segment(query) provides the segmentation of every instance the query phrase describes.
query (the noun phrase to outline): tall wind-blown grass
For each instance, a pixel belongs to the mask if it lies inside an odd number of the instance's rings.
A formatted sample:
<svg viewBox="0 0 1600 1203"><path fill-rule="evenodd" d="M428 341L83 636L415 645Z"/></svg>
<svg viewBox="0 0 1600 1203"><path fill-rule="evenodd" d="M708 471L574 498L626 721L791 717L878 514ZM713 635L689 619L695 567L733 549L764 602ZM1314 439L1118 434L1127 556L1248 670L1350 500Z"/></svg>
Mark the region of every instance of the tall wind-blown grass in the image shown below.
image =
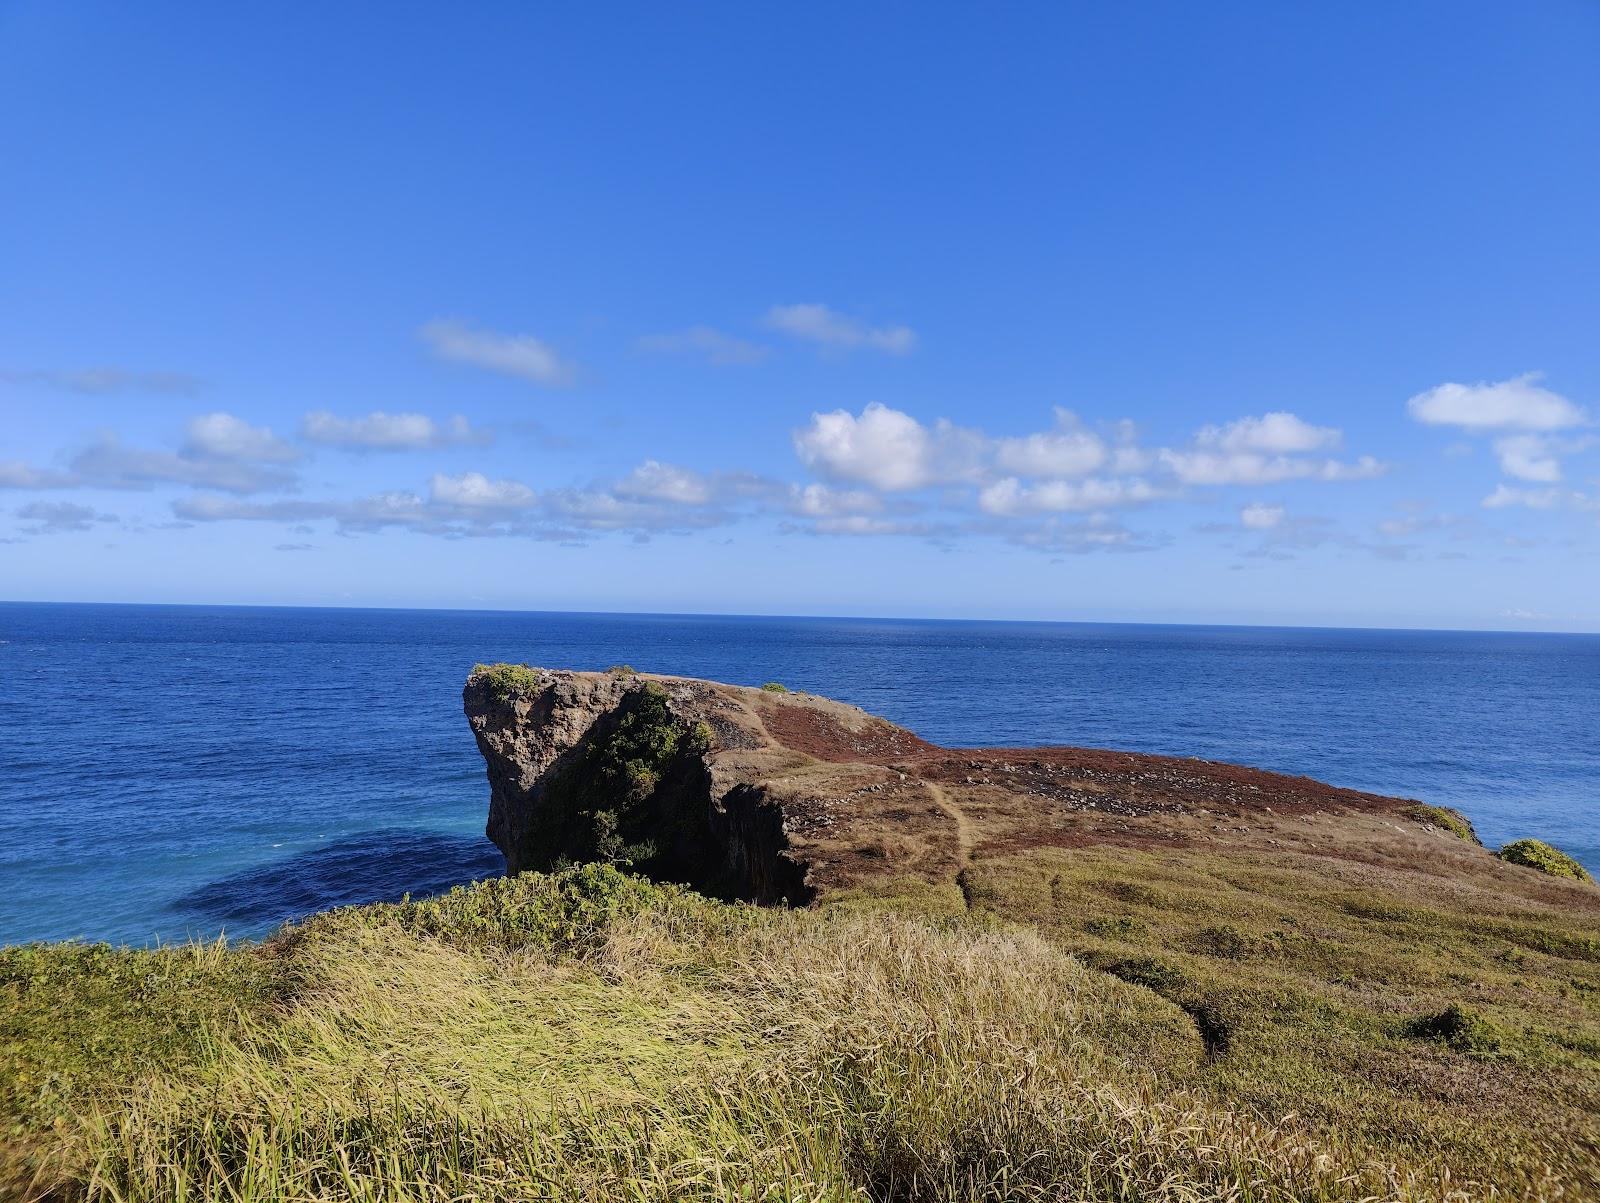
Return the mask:
<svg viewBox="0 0 1600 1203"><path fill-rule="evenodd" d="M754 912L652 888L553 942L521 927L474 923L462 937L438 917L475 901L371 909L323 917L283 942L300 984L292 1004L259 1012L225 1035L202 1071L159 1075L90 1110L74 1138L78 1161L53 1184L65 1195L129 1203L346 1199L372 1203L549 1200L1086 1200L1255 1201L1470 1198L1426 1165L1403 1172L1310 1137L1291 1121L1273 1125L1163 1087L1161 1074L1205 1055L1191 1022L1150 992L1086 968L1030 931L921 920L889 913Z"/></svg>

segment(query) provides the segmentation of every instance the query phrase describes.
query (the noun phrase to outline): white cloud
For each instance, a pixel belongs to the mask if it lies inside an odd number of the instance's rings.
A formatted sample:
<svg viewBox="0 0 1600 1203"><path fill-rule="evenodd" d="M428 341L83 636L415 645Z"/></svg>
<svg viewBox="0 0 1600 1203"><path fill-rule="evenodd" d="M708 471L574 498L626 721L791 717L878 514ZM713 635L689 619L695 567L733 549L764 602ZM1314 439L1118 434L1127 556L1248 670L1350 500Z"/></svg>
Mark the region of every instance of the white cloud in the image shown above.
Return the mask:
<svg viewBox="0 0 1600 1203"><path fill-rule="evenodd" d="M1191 448L1160 450L1158 461L1183 484L1199 486L1264 485L1293 480L1347 481L1369 479L1382 474L1388 467L1369 455L1350 462L1307 454L1340 446L1343 434L1336 428L1313 425L1286 411L1273 411L1258 417L1245 417L1224 425L1205 426L1198 432Z"/></svg>
<svg viewBox="0 0 1600 1203"><path fill-rule="evenodd" d="M868 484L885 491L913 490L935 484L974 479L980 470L986 442L980 433L959 428L942 420L929 429L906 413L872 402L857 417L844 410L813 414L810 425L794 434L795 449L804 464L835 479Z"/></svg>
<svg viewBox="0 0 1600 1203"><path fill-rule="evenodd" d="M29 535L80 532L92 529L95 524L117 521L114 515L100 513L89 507L66 502L56 503L34 502L19 509L16 513L16 518L36 524L26 530Z"/></svg>
<svg viewBox="0 0 1600 1203"><path fill-rule="evenodd" d="M1353 462L1329 460L1323 461L1309 474L1310 478L1330 482L1369 480L1384 475L1390 466L1369 455L1363 455Z"/></svg>
<svg viewBox="0 0 1600 1203"><path fill-rule="evenodd" d="M1521 434L1506 436L1496 439L1493 445L1502 469L1507 475L1522 480L1546 483L1559 481L1562 476L1561 464L1551 441L1539 435Z"/></svg>
<svg viewBox="0 0 1600 1203"><path fill-rule="evenodd" d="M1557 507L1562 499L1561 491L1555 488L1527 489L1510 486L1503 483L1497 486L1494 492L1484 498L1482 504L1485 508L1496 509L1520 506L1537 509L1548 509Z"/></svg>
<svg viewBox="0 0 1600 1203"><path fill-rule="evenodd" d="M1466 537L1473 520L1449 513L1429 513L1426 503L1412 503L1401 507L1409 511L1400 517L1385 519L1376 524L1378 532L1392 538L1406 537L1425 532L1455 530L1457 539Z"/></svg>
<svg viewBox="0 0 1600 1203"><path fill-rule="evenodd" d="M925 536L941 533L942 529L923 522L882 518L864 514L846 514L819 518L804 529L809 533L826 535L867 536Z"/></svg>
<svg viewBox="0 0 1600 1203"><path fill-rule="evenodd" d="M554 521L585 531L633 531L638 538L656 532L697 530L719 525L728 521L728 515L715 508L636 500L620 497L613 491L601 489L564 489L552 492L545 497L548 516Z"/></svg>
<svg viewBox="0 0 1600 1203"><path fill-rule="evenodd" d="M473 429L465 417L457 415L442 424L423 414L374 412L355 418L340 418L326 410L307 413L302 423L301 436L311 442L354 449L395 451L424 449L459 444L482 445L491 440L487 432Z"/></svg>
<svg viewBox="0 0 1600 1203"><path fill-rule="evenodd" d="M288 500L256 502L205 494L182 498L173 502L174 515L189 522L254 521L301 523L331 519L347 530L373 531L392 526L419 528L437 527L437 520L421 497L412 492L381 493L347 502Z"/></svg>
<svg viewBox="0 0 1600 1203"><path fill-rule="evenodd" d="M1197 434L1196 441L1200 446L1232 453L1245 452L1261 452L1277 454L1304 453L1338 446L1342 440L1341 432L1335 428L1313 426L1290 412L1276 411L1257 417L1245 417L1223 426L1207 426Z"/></svg>
<svg viewBox="0 0 1600 1203"><path fill-rule="evenodd" d="M0 462L0 488L27 489L37 490L44 489L72 488L80 486L82 482L75 474L53 469L36 468L21 461Z"/></svg>
<svg viewBox="0 0 1600 1203"><path fill-rule="evenodd" d="M1583 512L1600 512L1600 494L1552 487L1526 489L1502 483L1480 503L1486 508L1497 509L1520 507L1543 510L1565 509Z"/></svg>
<svg viewBox="0 0 1600 1203"><path fill-rule="evenodd" d="M127 446L115 434L105 433L70 459L67 471L37 468L20 462L0 463L0 487L26 489L98 488L142 491L165 483L243 493L293 488L298 478L283 466L300 457L300 452L264 427L257 427L224 412L196 416L185 425L185 440L177 452Z"/></svg>
<svg viewBox="0 0 1600 1203"><path fill-rule="evenodd" d="M713 500L713 485L707 478L691 470L662 463L652 459L644 462L616 485L613 491L620 496L641 500L652 500L684 505L707 505Z"/></svg>
<svg viewBox="0 0 1600 1203"><path fill-rule="evenodd" d="M1046 481L1027 486L1016 478L1005 478L980 490L977 506L986 513L1002 517L1024 513L1079 512L1140 504L1162 497L1162 493L1148 482L1141 479L1110 479L1092 478L1080 481Z"/></svg>
<svg viewBox="0 0 1600 1203"><path fill-rule="evenodd" d="M679 332L643 336L639 341L639 347L645 351L676 354L696 354L704 356L708 362L717 365L737 365L758 363L769 355L769 348L727 334L708 326L698 325Z"/></svg>
<svg viewBox="0 0 1600 1203"><path fill-rule="evenodd" d="M1176 450L1164 449L1158 453L1161 463L1184 484L1208 486L1273 484L1296 479L1319 480L1330 482L1370 479L1386 472L1386 466L1371 456L1364 456L1353 462L1282 455L1270 455L1248 451Z"/></svg>
<svg viewBox="0 0 1600 1203"><path fill-rule="evenodd" d="M218 412L198 416L189 420L186 426L186 440L182 454L191 459L213 459L268 463L286 463L299 459L300 451L280 439L267 427L256 427L230 414Z"/></svg>
<svg viewBox="0 0 1600 1203"><path fill-rule="evenodd" d="M773 306L764 319L769 327L793 337L813 342L831 349L872 349L898 355L908 354L916 347L916 333L907 326L870 327L859 320L840 314L820 302Z"/></svg>
<svg viewBox="0 0 1600 1203"><path fill-rule="evenodd" d="M1177 495L1184 486L1268 485L1293 480L1335 482L1371 479L1388 469L1371 455L1345 460L1305 453L1331 447L1342 441L1338 429L1313 425L1283 411L1202 429L1191 447L1150 451L1137 447L1131 423L1117 424L1108 436L1083 427L1072 413L1058 408L1053 430L998 438L944 421L929 426L902 412L874 402L855 415L844 410L813 414L810 424L794 434L795 450L804 464L826 477L893 493L955 484L977 487L977 508L992 515L1085 511L1139 504Z"/></svg>
<svg viewBox="0 0 1600 1203"><path fill-rule="evenodd" d="M180 484L239 493L248 493L292 487L296 478L281 467L207 455L202 448L188 445L179 453L125 446L115 435L105 435L70 461L70 469L81 486L117 489L146 489L158 484Z"/></svg>
<svg viewBox="0 0 1600 1203"><path fill-rule="evenodd" d="M1164 544L1164 536L1144 535L1134 532L1108 516L1097 514L1083 520L1070 521L1052 517L1039 524L1007 529L1006 536L1013 543L1052 555L1068 554L1079 555L1097 552L1128 553L1151 550Z"/></svg>
<svg viewBox="0 0 1600 1203"><path fill-rule="evenodd" d="M491 480L482 473L468 472L458 476L434 474L431 481L430 494L433 501L445 505L477 510L524 510L538 502L538 494L529 486L514 480Z"/></svg>
<svg viewBox="0 0 1600 1203"><path fill-rule="evenodd" d="M1589 418L1581 408L1563 396L1538 385L1540 374L1530 373L1501 382L1472 384L1446 383L1409 398L1407 405L1412 417L1425 424L1454 426L1473 431L1511 430L1551 431L1585 425Z"/></svg>
<svg viewBox="0 0 1600 1203"><path fill-rule="evenodd" d="M558 355L553 347L536 337L528 334L503 334L472 329L457 321L435 320L423 326L419 333L435 355L443 359L466 364L552 386L569 385L576 376L575 367Z"/></svg>
<svg viewBox="0 0 1600 1203"><path fill-rule="evenodd" d="M67 470L37 468L18 461L0 463L0 488L39 489L96 488L127 490L147 489L160 484L176 484L246 493L293 487L297 478L282 466L300 457L300 452L264 427L255 427L225 412L197 416L187 423L185 441L177 452L126 446L116 434L104 433L71 459Z"/></svg>
<svg viewBox="0 0 1600 1203"><path fill-rule="evenodd" d="M1240 521L1244 527L1255 530L1269 530L1279 526L1283 521L1286 515L1285 507L1256 502L1243 507L1240 512Z"/></svg>
<svg viewBox="0 0 1600 1203"><path fill-rule="evenodd" d="M1102 467L1111 454L1104 440L1094 433L1081 428L1076 417L1070 411L1057 407L1056 412L1056 428L1051 431L998 439L995 448L995 462L1001 470L1023 476L1061 479L1086 475Z"/></svg>
<svg viewBox="0 0 1600 1203"><path fill-rule="evenodd" d="M863 490L840 490L816 483L803 486L790 486L789 510L799 516L827 519L876 513L883 509L883 500L874 494Z"/></svg>

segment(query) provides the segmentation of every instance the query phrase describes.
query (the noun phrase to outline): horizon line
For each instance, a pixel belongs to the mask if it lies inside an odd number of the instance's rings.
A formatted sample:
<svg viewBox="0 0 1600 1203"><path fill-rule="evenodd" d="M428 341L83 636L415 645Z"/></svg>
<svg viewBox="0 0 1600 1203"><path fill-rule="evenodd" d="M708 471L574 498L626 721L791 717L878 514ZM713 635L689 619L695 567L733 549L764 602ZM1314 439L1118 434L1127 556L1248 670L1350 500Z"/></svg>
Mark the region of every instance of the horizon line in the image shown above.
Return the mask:
<svg viewBox="0 0 1600 1203"><path fill-rule="evenodd" d="M1552 630L1541 628L1495 628L1176 621L1113 619L1041 619L986 617L941 617L910 615L856 614L747 613L688 610L629 610L525 609L488 607L228 602L169 602L0 599L0 606L94 606L135 608L347 611L354 612L513 615L554 615L584 617L777 620L1021 625L1042 626L1103 626L1158 627L1277 631L1341 631L1383 633L1515 635L1600 636L1600 630Z"/></svg>

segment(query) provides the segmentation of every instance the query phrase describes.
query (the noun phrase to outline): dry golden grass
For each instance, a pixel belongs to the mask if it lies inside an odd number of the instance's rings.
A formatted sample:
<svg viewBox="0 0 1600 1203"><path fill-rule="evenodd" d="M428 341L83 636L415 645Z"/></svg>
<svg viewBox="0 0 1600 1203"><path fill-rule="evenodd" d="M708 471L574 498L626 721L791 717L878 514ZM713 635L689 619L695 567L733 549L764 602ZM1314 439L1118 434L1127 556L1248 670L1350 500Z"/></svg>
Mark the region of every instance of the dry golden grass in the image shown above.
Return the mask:
<svg viewBox="0 0 1600 1203"><path fill-rule="evenodd" d="M67 1090L44 1130L55 1155L30 1162L39 1197L111 1201L419 1200L1039 1200L1210 1201L1572 1199L1587 1197L1577 1179L1512 1173L1495 1185L1452 1176L1449 1147L1352 1129L1230 1096L1190 1014L1158 991L1091 967L1038 928L979 914L939 915L947 901L930 896L798 912L728 907L593 868L471 889L447 900L324 915L268 948L212 955L216 982L231 981L234 957L271 965L291 992L240 994L241 1009L208 1008L192 1046ZM1026 912L1031 867L980 883L992 899ZM1164 942L1158 899L1186 887L1179 876L1113 909L1147 909L1147 933ZM8 1023L45 1030L51 1014L11 998ZM1310 1074L1278 1051L1254 1064Z"/></svg>

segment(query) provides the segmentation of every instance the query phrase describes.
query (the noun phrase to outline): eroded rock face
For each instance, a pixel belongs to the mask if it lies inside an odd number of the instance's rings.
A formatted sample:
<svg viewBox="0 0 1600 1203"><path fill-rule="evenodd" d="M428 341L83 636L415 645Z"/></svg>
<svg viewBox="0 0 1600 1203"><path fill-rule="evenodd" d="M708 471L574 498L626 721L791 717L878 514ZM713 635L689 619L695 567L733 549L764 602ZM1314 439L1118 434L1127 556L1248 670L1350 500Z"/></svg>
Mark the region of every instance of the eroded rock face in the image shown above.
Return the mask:
<svg viewBox="0 0 1600 1203"><path fill-rule="evenodd" d="M464 689L464 709L487 765L492 792L487 833L506 856L509 872L548 868L562 860L617 859L660 879L682 881L715 896L798 906L830 892L906 877L956 887L974 861L1041 848L1111 844L1149 848L1217 845L1370 861L1489 858L1481 849L1409 819L1412 803L1233 765L1076 748L945 749L852 706L805 694L780 693L683 678L518 668L474 673Z"/></svg>
<svg viewBox="0 0 1600 1203"><path fill-rule="evenodd" d="M616 674L590 674L537 670L529 681L507 690L486 674L473 675L464 692L464 708L489 770L491 801L487 833L505 855L509 872L549 868L563 860L622 860L654 877L688 883L711 895L774 904L804 905L813 897L802 865L790 855L782 807L774 803L741 754L753 753L764 763L772 758L759 718L739 700L740 691L706 682Z"/></svg>

